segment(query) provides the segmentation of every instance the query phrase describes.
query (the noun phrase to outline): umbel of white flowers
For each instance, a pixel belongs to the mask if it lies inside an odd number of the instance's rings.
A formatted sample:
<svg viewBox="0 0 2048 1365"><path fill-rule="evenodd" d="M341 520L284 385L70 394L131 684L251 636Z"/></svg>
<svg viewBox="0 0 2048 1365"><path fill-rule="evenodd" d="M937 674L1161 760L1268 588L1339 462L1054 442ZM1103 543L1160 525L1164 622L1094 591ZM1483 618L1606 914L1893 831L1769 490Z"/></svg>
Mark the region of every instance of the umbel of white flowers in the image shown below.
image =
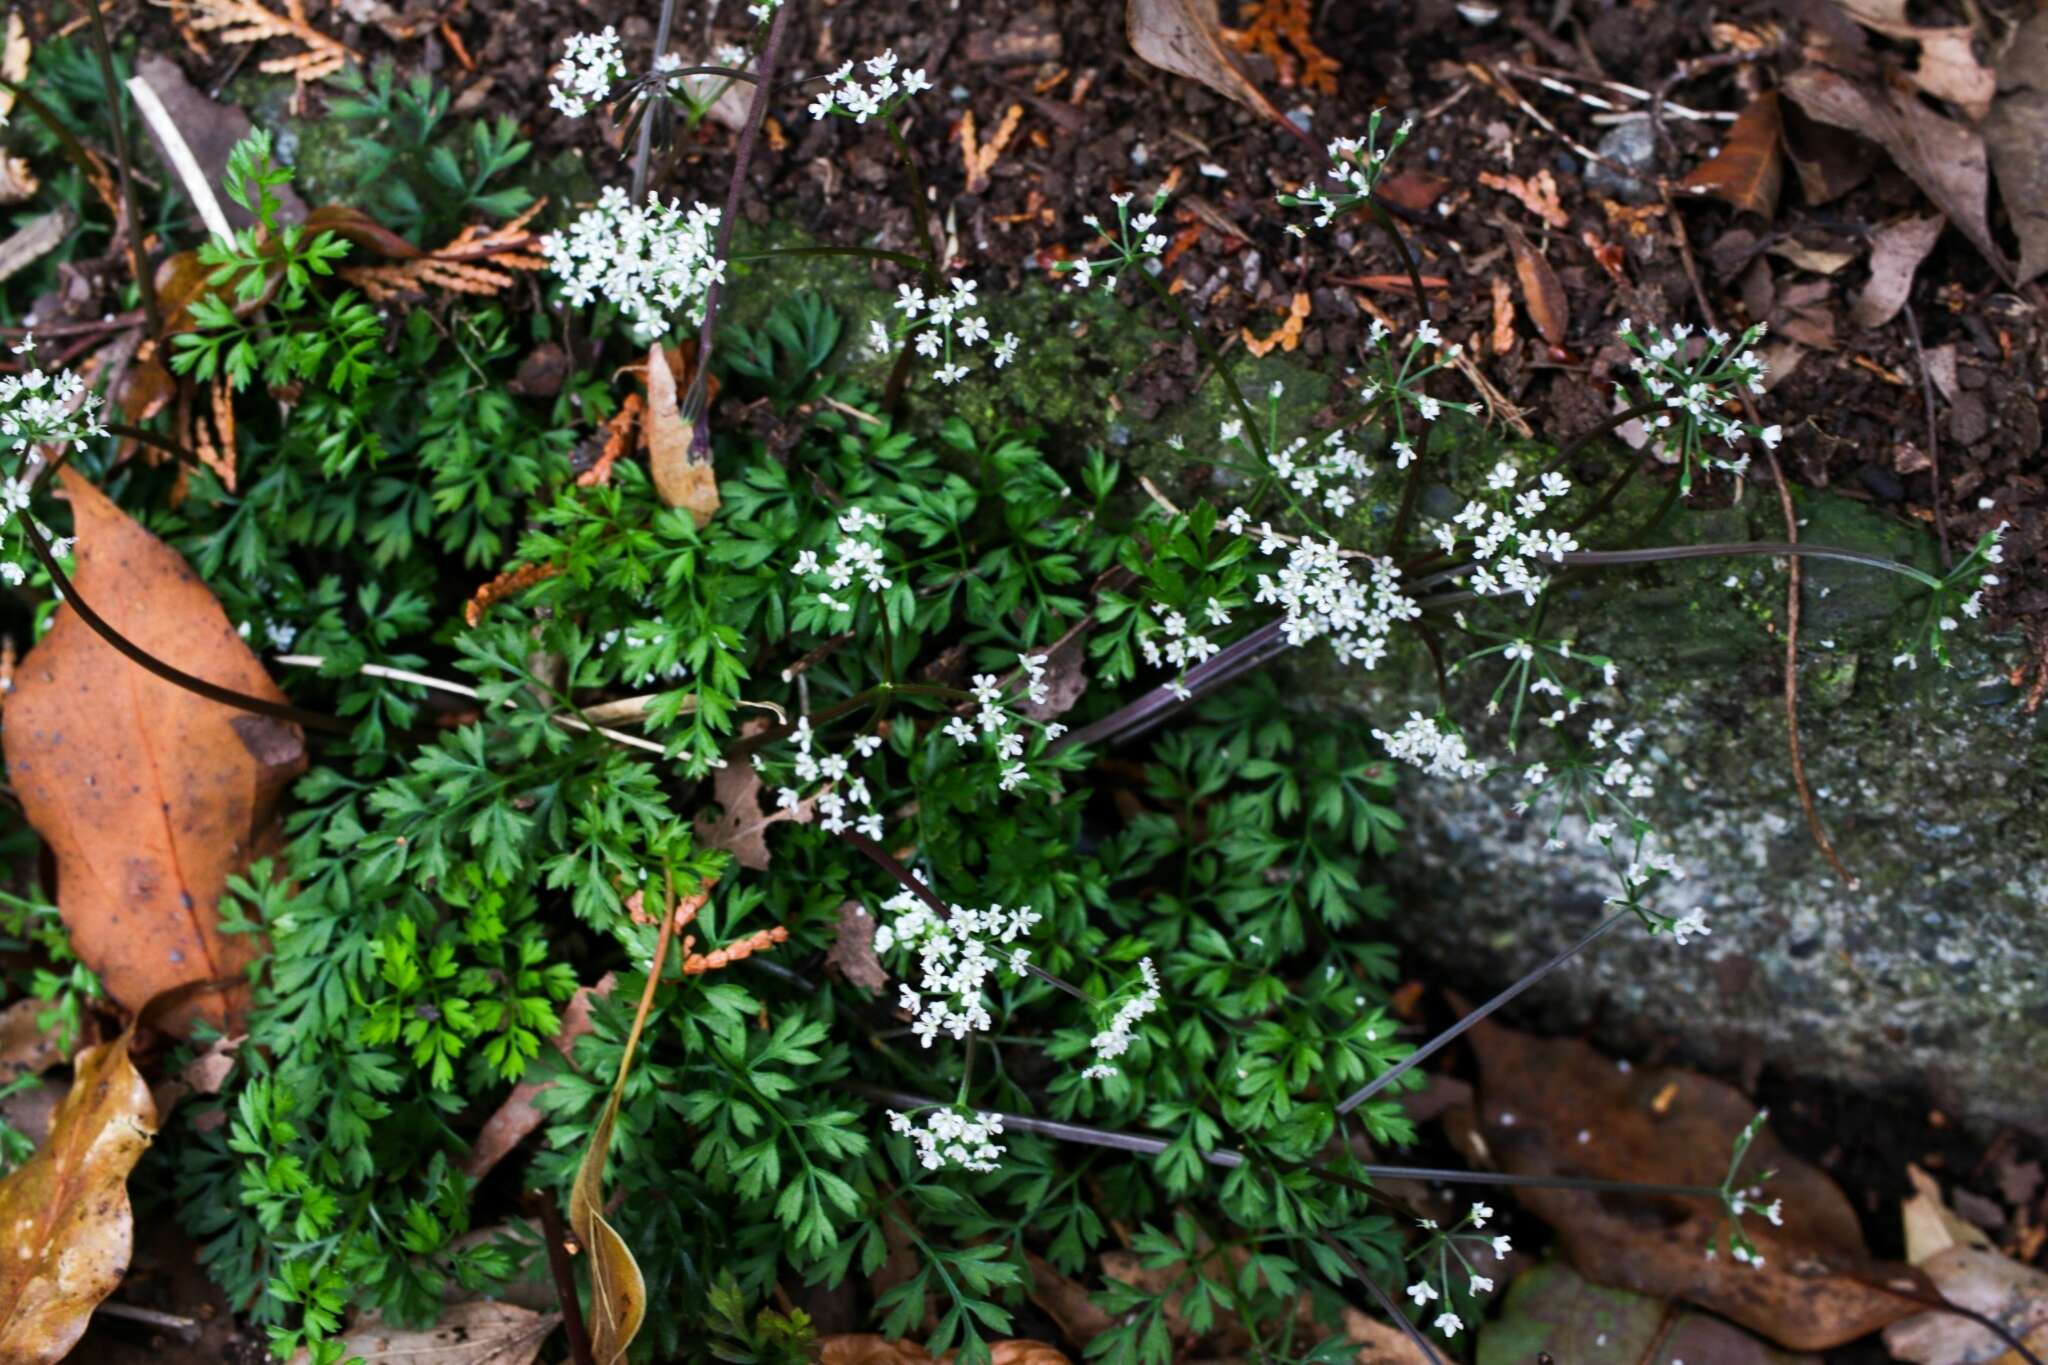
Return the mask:
<svg viewBox="0 0 2048 1365"><path fill-rule="evenodd" d="M665 205L651 192L644 205L632 205L623 189L611 187L564 232L545 234L538 242L551 270L561 279L563 300L571 307L584 307L600 298L614 305L630 320L636 341L644 345L665 334L679 316L695 327L703 321L706 291L724 278L724 264L716 255L715 235L721 216L718 208L699 203L686 209L674 201Z"/></svg>

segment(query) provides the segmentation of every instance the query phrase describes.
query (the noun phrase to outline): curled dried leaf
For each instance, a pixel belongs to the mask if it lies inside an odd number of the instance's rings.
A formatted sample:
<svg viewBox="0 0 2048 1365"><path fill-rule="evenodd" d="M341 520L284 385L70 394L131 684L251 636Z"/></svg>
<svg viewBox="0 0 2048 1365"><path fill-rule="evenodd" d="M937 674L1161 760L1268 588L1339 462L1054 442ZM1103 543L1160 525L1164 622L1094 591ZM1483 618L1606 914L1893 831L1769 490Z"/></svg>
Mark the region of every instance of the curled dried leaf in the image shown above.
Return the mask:
<svg viewBox="0 0 2048 1365"><path fill-rule="evenodd" d="M130 1060L128 1035L79 1054L73 1085L55 1111L48 1139L23 1166L0 1182L0 1227L6 1230L7 1255L0 1255L0 1359L12 1365L46 1365L64 1358L83 1334L93 1311L121 1282L132 1250L133 1218L125 1180L156 1132L156 1111L147 1085Z"/></svg>

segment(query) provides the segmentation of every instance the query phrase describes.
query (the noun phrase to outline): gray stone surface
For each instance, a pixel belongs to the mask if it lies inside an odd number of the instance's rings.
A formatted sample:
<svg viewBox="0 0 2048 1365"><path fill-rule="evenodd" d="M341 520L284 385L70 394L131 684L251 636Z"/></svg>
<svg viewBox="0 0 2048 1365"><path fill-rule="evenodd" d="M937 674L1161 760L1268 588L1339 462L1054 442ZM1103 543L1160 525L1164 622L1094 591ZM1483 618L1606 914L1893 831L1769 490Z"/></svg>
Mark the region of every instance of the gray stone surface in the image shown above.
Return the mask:
<svg viewBox="0 0 2048 1365"><path fill-rule="evenodd" d="M1649 810L1670 833L1690 878L1663 893L1666 903L1706 907L1714 933L1682 949L1626 925L1532 992L1532 1011L1550 1028L1592 1027L1606 1043L1627 1049L1671 1040L1705 1063L1737 1067L1758 1059L1788 1073L1867 1087L1923 1087L1952 1115L2048 1132L2048 743L2007 675L2021 657L2019 643L1960 633L1954 669L1895 670L1892 645L1917 603L1910 583L1850 565L1809 561L1803 611L1802 734L1816 800L1857 887L1845 886L1816 849L1792 790L1781 699L1784 571L1765 559L1665 567L1564 596L1550 623L1577 629L1587 646L1628 660L1614 714L1644 725L1661 790ZM1580 822L1566 825L1566 849L1547 852L1543 830L1508 810L1512 796L1417 781L1405 785L1403 807L1414 831L1395 928L1412 955L1451 978L1505 985L1599 921L1612 878ZM1932 559L1926 537L1846 498L1807 497L1802 538ZM1752 488L1748 511L1683 514L1675 539L1771 538L1778 525L1775 499ZM1395 697L1323 679L1379 718Z"/></svg>

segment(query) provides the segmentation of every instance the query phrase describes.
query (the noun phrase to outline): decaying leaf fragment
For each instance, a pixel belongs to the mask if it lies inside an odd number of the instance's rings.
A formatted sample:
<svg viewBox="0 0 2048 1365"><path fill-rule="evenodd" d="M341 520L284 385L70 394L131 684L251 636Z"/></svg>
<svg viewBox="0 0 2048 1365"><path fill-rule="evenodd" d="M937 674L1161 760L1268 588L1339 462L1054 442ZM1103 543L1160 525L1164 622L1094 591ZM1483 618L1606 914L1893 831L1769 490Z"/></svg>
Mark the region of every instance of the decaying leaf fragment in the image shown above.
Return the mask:
<svg viewBox="0 0 2048 1365"><path fill-rule="evenodd" d="M1757 214L1769 221L1775 216L1783 180L1782 119L1777 91L1766 91L1741 112L1716 155L1692 170L1680 184L1689 191L1711 194L1741 210Z"/></svg>
<svg viewBox="0 0 2048 1365"><path fill-rule="evenodd" d="M535 239L525 228L548 202L542 197L521 214L496 228L468 225L443 247L405 257L391 264L344 267L338 272L344 279L362 288L370 300L382 302L435 288L454 293L494 295L513 285L516 273L545 269L546 259L531 252Z"/></svg>
<svg viewBox="0 0 2048 1365"><path fill-rule="evenodd" d="M303 52L261 61L259 68L269 74L290 74L302 85L331 75L350 62L361 62L359 54L311 25L303 0L287 0L287 15L278 15L252 0L157 0L185 16L184 27L194 33L213 33L229 44L250 44L273 38L290 38L303 45Z"/></svg>
<svg viewBox="0 0 2048 1365"><path fill-rule="evenodd" d="M695 458L693 428L680 411L678 379L658 342L649 350L646 368L647 399L642 428L655 488L665 505L687 509L699 527L707 525L721 504L714 471L708 459Z"/></svg>
<svg viewBox="0 0 2048 1365"><path fill-rule="evenodd" d="M1983 1233L1947 1208L1938 1184L1918 1167L1908 1166L1908 1176L1917 1192L1902 1205L1908 1258L1929 1276L1948 1302L1981 1313L1998 1322L2037 1355L2048 1350L2048 1274L2001 1254ZM1954 1313L1928 1311L1893 1324L1884 1331L1884 1345L1894 1358L1920 1365L2020 1365L2023 1358L1987 1327Z"/></svg>
<svg viewBox="0 0 2048 1365"><path fill-rule="evenodd" d="M131 1010L181 984L236 976L262 949L253 935L222 935L217 910L228 877L275 846L279 803L307 760L298 726L235 710L158 678L113 650L66 605L59 607L49 633L21 660L3 739L8 770L26 815L57 859L57 903L78 954L100 975L111 997ZM75 582L81 596L130 641L188 672L246 694L285 701L210 591L179 555L138 525L74 470L60 473L76 518ZM201 1013L219 1028L229 1022L229 1001L216 991L186 1005L167 1022L176 1028Z"/></svg>
<svg viewBox="0 0 2048 1365"><path fill-rule="evenodd" d="M894 1340L875 1334L842 1334L822 1338L818 1344L820 1365L941 1365L954 1360L958 1353L952 1352L936 1360L923 1347L909 1340ZM1027 1340L1010 1340L990 1344L991 1365L1072 1365L1063 1353L1046 1343Z"/></svg>
<svg viewBox="0 0 2048 1365"><path fill-rule="evenodd" d="M1305 292L1298 292L1292 296L1287 316L1283 324L1265 337L1259 337L1248 328L1241 329L1241 338L1247 350L1255 357L1263 357L1276 348L1288 353L1295 351L1301 343L1303 326L1312 309L1311 296Z"/></svg>
<svg viewBox="0 0 2048 1365"><path fill-rule="evenodd" d="M1126 0L1127 37L1138 56L1151 65L1195 81L1276 122L1284 122L1284 116L1242 72L1224 44L1216 0Z"/></svg>
<svg viewBox="0 0 2048 1365"><path fill-rule="evenodd" d="M129 1058L129 1038L125 1035L79 1054L73 1086L57 1108L48 1139L22 1167L0 1182L0 1277L0 1360L12 1365L43 1365L63 1359L81 1337L96 1306L119 1285L129 1263L134 1223L125 1180L156 1132L156 1111L148 1088Z"/></svg>
<svg viewBox="0 0 2048 1365"><path fill-rule="evenodd" d="M1562 344L1568 332L1570 317L1569 303L1562 285L1543 253L1519 230L1510 225L1509 238L1526 311L1544 339L1554 346Z"/></svg>

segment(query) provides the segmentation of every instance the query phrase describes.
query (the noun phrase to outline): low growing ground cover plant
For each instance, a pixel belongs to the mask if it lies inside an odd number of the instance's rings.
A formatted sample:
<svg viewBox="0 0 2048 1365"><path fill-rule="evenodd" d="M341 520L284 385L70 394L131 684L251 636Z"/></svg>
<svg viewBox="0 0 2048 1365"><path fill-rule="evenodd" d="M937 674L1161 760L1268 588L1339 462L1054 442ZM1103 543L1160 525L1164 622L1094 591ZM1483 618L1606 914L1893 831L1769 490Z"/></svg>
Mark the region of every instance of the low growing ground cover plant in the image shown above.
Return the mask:
<svg viewBox="0 0 2048 1365"><path fill-rule="evenodd" d="M1374 1175L1414 1134L1397 1100L1451 1034L1418 1047L1390 1014L1384 864L1401 853L1403 795L1440 780L1500 784L1551 840L1592 840L1612 862L1611 897L1583 940L1643 931L1682 947L1712 929L1697 904L1665 897L1679 866L1642 810L1664 771L1651 721L1628 711L1626 644L1546 630L1546 596L1562 582L1682 555L1833 555L1911 578L1924 613L1900 624L1899 665L1940 659L2000 555L1995 534L1941 575L1822 545L1645 546L1673 504L1779 439L1756 413L1758 333L1623 328L1638 356L1610 425L1641 418L1680 470L1649 522L1615 514L1634 461L1601 488L1577 477L1592 432L1454 467L1432 448L1439 425L1479 414L1431 320L1373 330L1333 427L1291 430L1276 391L1247 392L1158 273L1166 192L1118 195L1076 240L1067 278L1188 331L1237 415L1167 456L1210 465L1216 494L1183 506L1104 451L1050 449L1041 432L906 421L903 394L1017 364L1030 343L993 327L976 283L941 261L903 128L929 83L886 51L820 74L809 116L877 124L898 150L926 256L868 252L857 243L736 253L734 224L788 16L767 3L752 45L707 68L656 61L637 77L609 31L573 42L555 74L559 116L613 118L638 147L630 183L529 221L510 126L448 127L445 91L354 72L343 117L402 131L426 175L374 174L375 196L283 224L276 148L259 132L229 158L223 189L258 225L192 250L193 290L147 339L164 383L211 406L211 425L106 426L83 377L22 339L22 371L3 380L9 580L83 614L46 481L62 459L182 553L289 687L291 706L240 703L311 732L278 842L228 882L221 927L259 947L229 1037L199 1027L187 1047L233 1059L224 1082L180 1105L151 1164L233 1304L266 1327L278 1358L342 1361L353 1318L416 1325L529 1274L555 1275L578 1359L804 1359L812 1333L786 1291L859 1279L878 1330L976 1361L1012 1329L1038 1264L1087 1282L1112 1322L1088 1346L1103 1360L1169 1360L1169 1319L1240 1321L1264 1361L1349 1359L1342 1310L1363 1302L1441 1358L1466 1342L1510 1244L1482 1199L1452 1226L1423 1225ZM720 322L720 294L777 290L777 268L807 250L869 255L894 275L892 317L858 334L816 293L788 292L751 327ZM1305 649L1360 682L1425 659L1441 704L1365 720L1292 708L1276 670ZM752 99L723 206L647 190L649 152L690 130L738 84ZM1349 214L1395 229L1372 195L1401 133L1330 145L1331 182L1281 201L1319 232ZM64 1022L98 999L40 896L9 896L0 928L46 955L28 986ZM1752 1124L1718 1188L1728 1255L1758 1258L1743 1221L1780 1216L1745 1158ZM515 270L546 280L548 308L522 308L492 281ZM1124 1236L1152 1277L1104 1280L1100 1257ZM551 346L567 377L538 399L524 367ZM638 384L612 384L619 354L638 356Z"/></svg>

